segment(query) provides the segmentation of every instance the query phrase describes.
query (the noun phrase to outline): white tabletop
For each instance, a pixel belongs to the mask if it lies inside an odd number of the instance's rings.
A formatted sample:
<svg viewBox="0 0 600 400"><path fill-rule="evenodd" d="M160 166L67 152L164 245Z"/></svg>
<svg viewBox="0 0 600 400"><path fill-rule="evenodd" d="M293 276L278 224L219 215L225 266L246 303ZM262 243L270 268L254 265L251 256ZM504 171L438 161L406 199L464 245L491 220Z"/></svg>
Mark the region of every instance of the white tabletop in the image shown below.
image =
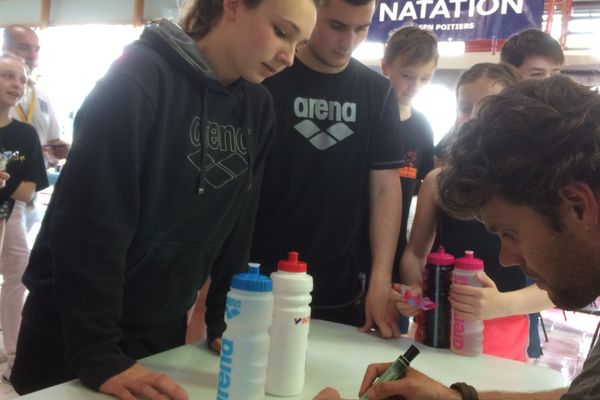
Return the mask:
<svg viewBox="0 0 600 400"><path fill-rule="evenodd" d="M312 320L307 361L307 375L305 389L301 395L286 399L295 400L310 400L322 387L331 386L339 390L342 397L355 399L366 367L370 363L391 361L404 352L414 341L407 339L384 340L370 334L360 333L353 327L324 321ZM492 390L528 391L547 390L568 386L569 381L557 371L548 368L485 355L474 357L459 356L447 350L435 349L416 343L421 353L413 362L412 366L447 385L459 381L465 381L480 390ZM140 364L171 376L185 388L192 400L215 400L219 365L219 357L208 350L204 344L195 344L181 347L143 359ZM20 398L29 400L40 399L68 400L105 399L112 398L84 388L78 381L70 381ZM266 396L266 400L277 397Z"/></svg>

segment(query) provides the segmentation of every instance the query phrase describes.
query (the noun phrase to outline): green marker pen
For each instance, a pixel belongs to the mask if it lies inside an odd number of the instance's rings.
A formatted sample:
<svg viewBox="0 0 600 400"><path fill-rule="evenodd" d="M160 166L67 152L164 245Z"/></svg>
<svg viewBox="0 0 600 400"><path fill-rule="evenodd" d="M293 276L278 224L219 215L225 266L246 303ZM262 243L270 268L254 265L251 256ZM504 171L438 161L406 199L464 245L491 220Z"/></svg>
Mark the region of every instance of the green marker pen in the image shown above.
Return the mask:
<svg viewBox="0 0 600 400"><path fill-rule="evenodd" d="M409 349L402 355L401 355L374 381L372 385L382 382L396 380L404 376L408 367L413 359L420 353L418 349L412 344ZM362 395L358 400L368 400L367 395Z"/></svg>

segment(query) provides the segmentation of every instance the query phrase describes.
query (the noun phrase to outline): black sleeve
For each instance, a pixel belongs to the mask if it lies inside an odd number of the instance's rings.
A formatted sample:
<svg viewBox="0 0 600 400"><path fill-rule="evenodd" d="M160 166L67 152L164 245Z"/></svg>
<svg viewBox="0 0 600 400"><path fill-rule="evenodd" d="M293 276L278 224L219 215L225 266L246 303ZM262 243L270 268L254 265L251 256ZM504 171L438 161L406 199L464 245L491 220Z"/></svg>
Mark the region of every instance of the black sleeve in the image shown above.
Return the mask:
<svg viewBox="0 0 600 400"><path fill-rule="evenodd" d="M36 192L45 189L48 185L47 175L44 160L42 150L37 133L33 128L31 134L28 140L29 144L27 145L26 156L19 170L19 176L22 181L28 181L36 184Z"/></svg>
<svg viewBox="0 0 600 400"><path fill-rule="evenodd" d="M52 217L49 222L49 245L53 255L52 263L53 291L60 315L65 343L67 363L86 386L96 389L109 378L132 366L136 362L125 356L117 344L121 337L120 324L122 313L124 271L127 251L134 235L138 220L139 210L141 160L147 134L152 127L155 111L146 97L144 89L128 77L113 73L99 82L87 98L76 116L74 127L74 142L67 161L57 184L51 207Z"/></svg>
<svg viewBox="0 0 600 400"><path fill-rule="evenodd" d="M433 130L430 124L425 115L421 114L422 120L423 131L422 144L422 154L420 157L420 164L418 167L418 173L417 180L419 181L423 180L426 175L433 169L434 163L434 157Z"/></svg>
<svg viewBox="0 0 600 400"><path fill-rule="evenodd" d="M402 124L400 123L399 110L395 93L392 87L388 84L383 104L380 110L376 110L378 117L373 128L373 139L370 154L370 170L394 169L402 167L404 165L401 137L402 133Z"/></svg>
<svg viewBox="0 0 600 400"><path fill-rule="evenodd" d="M233 232L227 240L222 250L222 254L216 262L211 272L211 283L207 297L205 319L207 327L207 342L208 346L215 339L221 337L226 327L224 316L226 296L230 285L231 279L234 274L246 271L249 258L251 241L254 227L266 158L274 137L275 132L272 102L266 117L267 121L262 124L263 128L267 133L261 146L255 162L252 189L250 190Z"/></svg>

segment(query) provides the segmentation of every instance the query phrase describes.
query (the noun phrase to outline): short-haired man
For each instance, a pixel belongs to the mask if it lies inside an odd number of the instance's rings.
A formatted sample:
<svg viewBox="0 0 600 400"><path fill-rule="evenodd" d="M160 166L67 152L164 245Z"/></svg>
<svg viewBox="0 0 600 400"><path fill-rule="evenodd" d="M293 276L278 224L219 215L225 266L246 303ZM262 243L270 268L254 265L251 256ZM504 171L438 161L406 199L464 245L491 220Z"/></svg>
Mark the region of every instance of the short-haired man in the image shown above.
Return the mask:
<svg viewBox="0 0 600 400"><path fill-rule="evenodd" d="M578 309L594 301L600 294L600 95L562 75L547 79L523 81L483 101L476 118L461 129L451 150L447 168L441 172L438 183L441 202L448 211L458 217L476 217L501 239L500 261L505 266L518 265L545 290L556 305L565 309ZM600 344L596 344L585 363L583 370L574 380L569 388L538 393L483 392L478 394L468 385L458 385L455 391L410 368L404 379L368 388L373 380L389 364L380 364L369 367L361 389L372 400L397 396L413 400L451 399L510 400L516 399L565 400L597 399L600 392ZM316 398L323 400L339 398L329 389Z"/></svg>
<svg viewBox="0 0 600 400"><path fill-rule="evenodd" d="M546 78L560 73L560 68L564 62L564 55L560 45L552 36L538 29L528 29L516 34L512 35L504 44L501 51L501 61L515 66L519 71L524 79L537 79Z"/></svg>
<svg viewBox="0 0 600 400"><path fill-rule="evenodd" d="M261 263L267 271L272 271L289 250L297 250L308 264L309 272L314 278L312 313L314 317L355 325L363 324L364 331L375 326L382 337L399 337L398 314L388 303L391 275L401 216L402 196L397 170L403 165L400 126L396 96L386 79L351 57L353 51L366 38L377 0L328 0L318 10L317 24L307 45L298 51L294 65L265 83L273 95L278 119L278 131L267 162L253 242L252 259ZM353 253L362 213L368 206L372 259L370 280L365 299L361 286L359 269ZM363 307L366 314L363 322Z"/></svg>
<svg viewBox="0 0 600 400"><path fill-rule="evenodd" d="M2 285L2 295L0 299L0 311L4 344L8 359L7 368L1 375L7 381L15 357L17 338L21 320L21 313L25 291L25 287L21 281L22 276L28 262L30 252L27 240L27 233L35 221L37 214L35 208L17 200L7 222L4 243L0 258L0 269L4 279ZM68 144L60 139L60 132L56 117L47 95L37 87L31 77L32 73L37 66L39 47L39 40L35 32L28 27L21 25L10 25L5 28L4 33L3 52L13 54L24 59L29 71L30 77L26 92L19 102L10 112L11 117L21 122L32 125L36 130L46 158L57 160L64 159L68 152Z"/></svg>

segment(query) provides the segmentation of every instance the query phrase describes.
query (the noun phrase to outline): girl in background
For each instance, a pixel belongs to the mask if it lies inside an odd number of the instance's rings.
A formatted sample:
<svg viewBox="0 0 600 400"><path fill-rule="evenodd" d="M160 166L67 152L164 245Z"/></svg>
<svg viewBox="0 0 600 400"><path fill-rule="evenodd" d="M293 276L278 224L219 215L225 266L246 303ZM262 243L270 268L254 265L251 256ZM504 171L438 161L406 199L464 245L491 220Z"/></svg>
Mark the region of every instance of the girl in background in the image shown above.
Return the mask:
<svg viewBox="0 0 600 400"><path fill-rule="evenodd" d="M426 176L419 192L416 212L409 241L400 263L402 282L410 287L413 294L422 292L422 275L428 253L435 247L442 244L447 252L461 258L466 250L473 250L476 256L484 261L485 269L478 277L483 284L483 288L452 284L450 300L459 317L468 320L484 320L484 336L483 349L484 353L526 362L526 351L529 335L528 313L539 311L553 306L546 293L534 285L526 287L525 276L519 267L502 267L499 262L500 242L499 238L487 232L482 224L476 221L461 221L450 217L439 208L436 182L440 167ZM460 77L456 89L458 105L456 128L472 118L478 103L487 96L499 93L504 88L522 79L515 68L506 64L481 63L473 66ZM416 315L418 311L402 301L396 293L397 307L404 315ZM448 141L451 147L452 137Z"/></svg>

